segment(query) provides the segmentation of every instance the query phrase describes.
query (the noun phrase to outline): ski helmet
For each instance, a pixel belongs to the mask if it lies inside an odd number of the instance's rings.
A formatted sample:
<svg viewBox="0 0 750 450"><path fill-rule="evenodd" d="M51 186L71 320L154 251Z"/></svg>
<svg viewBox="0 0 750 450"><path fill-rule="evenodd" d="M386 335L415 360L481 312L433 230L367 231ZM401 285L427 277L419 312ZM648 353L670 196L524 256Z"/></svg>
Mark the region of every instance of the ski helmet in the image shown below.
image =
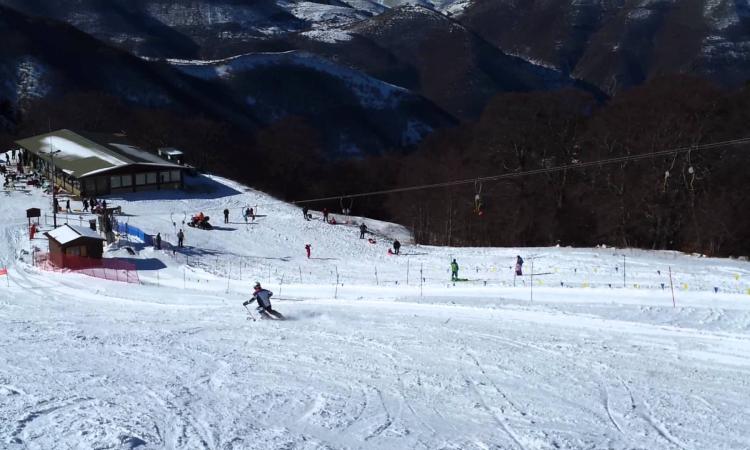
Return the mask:
<svg viewBox="0 0 750 450"><path fill-rule="evenodd" d="M254 289L261 289L261 285L260 282L255 282L254 287Z"/></svg>

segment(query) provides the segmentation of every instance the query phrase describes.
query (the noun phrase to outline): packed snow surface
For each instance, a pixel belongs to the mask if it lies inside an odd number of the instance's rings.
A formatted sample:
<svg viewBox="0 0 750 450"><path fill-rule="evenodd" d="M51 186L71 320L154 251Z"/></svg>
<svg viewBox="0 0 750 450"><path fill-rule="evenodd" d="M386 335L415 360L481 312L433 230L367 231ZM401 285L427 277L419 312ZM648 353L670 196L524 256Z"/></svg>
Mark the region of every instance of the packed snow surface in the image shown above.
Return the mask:
<svg viewBox="0 0 750 450"><path fill-rule="evenodd" d="M108 205L121 205L128 225L163 237L165 249L159 251L131 236L107 248L106 257L126 259L138 265L141 284L125 284L72 273L46 272L30 264L29 251L48 247L42 234L29 241L24 210L33 205L49 212L50 199L36 190L0 193L0 264L7 265L9 276L0 278L0 447L6 449L106 448L263 449L402 449L743 449L750 443L750 264L674 253L602 248L438 248L412 245L402 227L365 219L375 243L360 238L355 224L323 224L318 211L306 222L298 208L221 178L202 178L184 193L160 192L108 198ZM274 307L288 317L287 321L249 321L241 304L256 279L275 292ZM207 231L185 227L182 220L202 210L217 228ZM451 283L447 265L453 257L461 266L459 277L469 280ZM178 228L185 228L185 249L168 249ZM513 278L515 255L523 255L525 276ZM394 236L404 243L399 257L386 254ZM91 216L74 214L57 218L78 226ZM258 216L246 223L239 211L250 206ZM339 223L363 220L334 214ZM229 223L223 223L223 209L230 209ZM307 243L312 245L311 260L303 252ZM670 269L676 307L670 289Z"/></svg>

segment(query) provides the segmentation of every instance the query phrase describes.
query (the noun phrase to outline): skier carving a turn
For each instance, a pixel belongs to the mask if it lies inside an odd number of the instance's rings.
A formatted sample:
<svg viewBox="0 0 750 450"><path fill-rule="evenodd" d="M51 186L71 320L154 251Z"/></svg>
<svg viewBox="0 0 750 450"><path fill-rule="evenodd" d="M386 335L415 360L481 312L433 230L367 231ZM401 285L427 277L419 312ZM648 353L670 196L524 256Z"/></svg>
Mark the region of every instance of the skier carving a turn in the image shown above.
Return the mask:
<svg viewBox="0 0 750 450"><path fill-rule="evenodd" d="M252 297L250 300L243 302L243 306L248 307L246 306L257 300L258 306L256 309L262 319L274 319L283 320L284 316L280 313L272 309L270 299L273 293L267 289L263 289L260 283L256 282L254 286L254 292Z"/></svg>

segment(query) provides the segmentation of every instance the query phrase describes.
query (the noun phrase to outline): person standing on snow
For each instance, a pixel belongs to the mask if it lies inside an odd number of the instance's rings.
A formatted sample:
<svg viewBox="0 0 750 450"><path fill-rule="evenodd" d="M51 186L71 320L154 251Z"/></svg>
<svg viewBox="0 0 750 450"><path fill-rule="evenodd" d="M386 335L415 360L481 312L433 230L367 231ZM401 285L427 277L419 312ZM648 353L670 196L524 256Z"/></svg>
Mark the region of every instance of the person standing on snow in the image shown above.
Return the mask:
<svg viewBox="0 0 750 450"><path fill-rule="evenodd" d="M516 263L515 268L515 272L516 276L522 276L522 266L524 262L520 255L517 255Z"/></svg>
<svg viewBox="0 0 750 450"><path fill-rule="evenodd" d="M225 208L223 212L224 216L224 224L229 223L229 210Z"/></svg>
<svg viewBox="0 0 750 450"><path fill-rule="evenodd" d="M394 240L393 245L394 251L396 255L399 255L400 253L400 249L401 245L399 241L398 240Z"/></svg>
<svg viewBox="0 0 750 450"><path fill-rule="evenodd" d="M367 232L367 226L364 224L366 223L362 223L359 228L360 230L360 239L364 239Z"/></svg>
<svg viewBox="0 0 750 450"><path fill-rule="evenodd" d="M262 317L260 318L270 318L274 317L278 319L284 319L284 316L280 313L272 309L270 299L273 294L271 291L262 288L261 283L256 282L254 286L254 292L252 297L250 300L243 302L243 306L246 306L257 300L258 306L256 309Z"/></svg>
<svg viewBox="0 0 750 450"><path fill-rule="evenodd" d="M177 234L178 242L178 247L181 248L183 247L184 237L184 233L182 229L181 228Z"/></svg>
<svg viewBox="0 0 750 450"><path fill-rule="evenodd" d="M161 250L161 236L158 232L155 238L155 247L157 250Z"/></svg>
<svg viewBox="0 0 750 450"><path fill-rule="evenodd" d="M310 220L308 215L309 209L307 206L304 206L302 210L303 214L305 220Z"/></svg>
<svg viewBox="0 0 750 450"><path fill-rule="evenodd" d="M310 244L306 244L305 247L306 253L308 260L311 256L311 246Z"/></svg>
<svg viewBox="0 0 750 450"><path fill-rule="evenodd" d="M322 213L323 211L323 218L324 222L328 223L328 217L329 213L328 209L324 207Z"/></svg>
<svg viewBox="0 0 750 450"><path fill-rule="evenodd" d="M451 263L450 268L451 266L451 279L452 281L456 281L458 280L458 276L459 266L455 258L454 258Z"/></svg>

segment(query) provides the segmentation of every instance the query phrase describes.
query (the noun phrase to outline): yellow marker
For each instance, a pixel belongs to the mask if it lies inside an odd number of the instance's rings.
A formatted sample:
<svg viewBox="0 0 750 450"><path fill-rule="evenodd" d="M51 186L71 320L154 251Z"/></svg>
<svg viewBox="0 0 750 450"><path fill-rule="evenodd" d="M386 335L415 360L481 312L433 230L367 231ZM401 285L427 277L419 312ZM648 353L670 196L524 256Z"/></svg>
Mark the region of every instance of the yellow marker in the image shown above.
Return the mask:
<svg viewBox="0 0 750 450"><path fill-rule="evenodd" d="M538 285L541 285L539 286L543 285L543 281L541 279L539 280L538 281Z"/></svg>
<svg viewBox="0 0 750 450"><path fill-rule="evenodd" d="M735 274L734 276L735 280L739 281L740 277L740 275L739 274Z"/></svg>
<svg viewBox="0 0 750 450"><path fill-rule="evenodd" d="M583 288L587 288L589 287L589 283L588 282L584 282L582 285Z"/></svg>
<svg viewBox="0 0 750 450"><path fill-rule="evenodd" d="M688 285L687 283L683 283L683 290L687 290L686 291L688 290Z"/></svg>

